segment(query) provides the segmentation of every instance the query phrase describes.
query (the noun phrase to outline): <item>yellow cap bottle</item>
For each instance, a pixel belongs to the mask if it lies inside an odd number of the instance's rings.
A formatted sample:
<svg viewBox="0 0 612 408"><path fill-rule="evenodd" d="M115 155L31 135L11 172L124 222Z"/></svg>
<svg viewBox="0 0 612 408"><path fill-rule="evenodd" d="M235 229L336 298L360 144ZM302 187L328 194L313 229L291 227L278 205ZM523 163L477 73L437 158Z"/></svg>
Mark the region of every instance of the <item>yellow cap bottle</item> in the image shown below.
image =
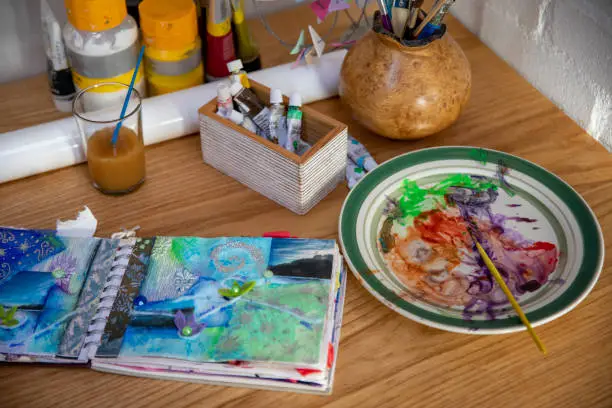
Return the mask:
<svg viewBox="0 0 612 408"><path fill-rule="evenodd" d="M89 31L102 31L113 28L121 24L127 14L127 9L125 0L65 0L65 5L69 22L78 30Z"/></svg>
<svg viewBox="0 0 612 408"><path fill-rule="evenodd" d="M203 83L204 75L201 54L201 43L198 33L196 5L192 0L144 0L139 6L140 24L145 45L145 69L150 95L157 95L198 85Z"/></svg>

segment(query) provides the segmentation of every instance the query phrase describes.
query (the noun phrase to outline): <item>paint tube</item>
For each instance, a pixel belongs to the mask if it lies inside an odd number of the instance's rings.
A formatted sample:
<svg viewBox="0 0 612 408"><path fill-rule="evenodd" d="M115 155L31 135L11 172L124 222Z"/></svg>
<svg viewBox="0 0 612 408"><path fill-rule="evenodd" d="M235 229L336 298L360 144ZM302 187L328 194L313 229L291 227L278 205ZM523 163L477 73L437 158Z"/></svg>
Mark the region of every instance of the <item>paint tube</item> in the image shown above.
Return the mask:
<svg viewBox="0 0 612 408"><path fill-rule="evenodd" d="M235 53L231 28L231 23L230 19L231 15L229 0L209 0L207 11L207 46L206 69L206 77L210 80L214 80L225 77L229 74L227 67L227 63L235 59Z"/></svg>
<svg viewBox="0 0 612 408"><path fill-rule="evenodd" d="M287 115L287 136L282 147L291 152L296 153L299 146L299 141L301 137L302 113L301 108L302 102L300 93L293 93L290 97L289 105Z"/></svg>
<svg viewBox="0 0 612 408"><path fill-rule="evenodd" d="M364 145L350 135L348 137L348 157L357 165L366 171L370 171L377 167L378 165L367 150Z"/></svg>
<svg viewBox="0 0 612 408"><path fill-rule="evenodd" d="M224 83L217 86L217 110L219 114L223 116L227 116L233 109L233 103L229 86Z"/></svg>
<svg viewBox="0 0 612 408"><path fill-rule="evenodd" d="M72 112L72 101L74 97L75 91L71 72L68 65L60 26L51 9L46 0L41 0L41 19L43 35L43 39L47 60L48 83L52 94L54 103L57 109L64 112Z"/></svg>
<svg viewBox="0 0 612 408"><path fill-rule="evenodd" d="M261 69L261 62L259 50L256 43L253 40L248 25L245 20L243 0L231 0L233 30L234 36L234 42L236 45L238 57L242 60L246 72L256 71Z"/></svg>
<svg viewBox="0 0 612 408"><path fill-rule="evenodd" d="M283 103L282 93L281 93L280 89L272 89L270 96L270 140L273 142L278 144L279 140L279 135L282 133L286 133L286 128L285 107Z"/></svg>
<svg viewBox="0 0 612 408"><path fill-rule="evenodd" d="M235 110L231 110L225 117L230 120L234 123L240 126L253 133L257 133L257 126L246 116L240 112Z"/></svg>
<svg viewBox="0 0 612 408"><path fill-rule="evenodd" d="M270 141L270 111L261 101L251 89L244 88L240 82L233 82L230 88L231 93L234 101L237 105L240 111L251 119L256 124L259 129L258 133Z"/></svg>
<svg viewBox="0 0 612 408"><path fill-rule="evenodd" d="M351 189L366 175L366 171L361 167L351 160L348 159L346 169L346 179L349 189Z"/></svg>
<svg viewBox="0 0 612 408"><path fill-rule="evenodd" d="M243 65L241 60L237 59L229 62L227 64L228 71L230 72L230 80L233 84L233 82L240 82L244 88L251 88L250 83L246 71L243 70Z"/></svg>

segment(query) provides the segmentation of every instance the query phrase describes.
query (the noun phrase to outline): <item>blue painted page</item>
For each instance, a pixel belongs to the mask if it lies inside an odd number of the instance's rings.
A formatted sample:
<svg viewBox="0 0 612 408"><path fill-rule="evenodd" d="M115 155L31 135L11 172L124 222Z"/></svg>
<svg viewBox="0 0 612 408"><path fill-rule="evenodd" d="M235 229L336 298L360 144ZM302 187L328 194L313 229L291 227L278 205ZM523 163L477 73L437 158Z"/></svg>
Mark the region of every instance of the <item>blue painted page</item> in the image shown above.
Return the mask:
<svg viewBox="0 0 612 408"><path fill-rule="evenodd" d="M326 316L334 295L333 268L336 241L325 240L259 238L225 238L157 237L146 265L146 272L130 310L129 323L123 332L112 334L115 345L120 337L120 347L114 356L121 358L159 357L199 362L239 361L255 361L315 364L320 361ZM109 351L108 344L103 343L99 349ZM105 352L103 357L113 357L112 353Z"/></svg>
<svg viewBox="0 0 612 408"><path fill-rule="evenodd" d="M58 354L60 345L64 338L65 327L78 311L77 305L91 262L99 243L98 238L76 238L58 237L52 232L0 228L0 353L11 355L26 355L43 356L52 358Z"/></svg>

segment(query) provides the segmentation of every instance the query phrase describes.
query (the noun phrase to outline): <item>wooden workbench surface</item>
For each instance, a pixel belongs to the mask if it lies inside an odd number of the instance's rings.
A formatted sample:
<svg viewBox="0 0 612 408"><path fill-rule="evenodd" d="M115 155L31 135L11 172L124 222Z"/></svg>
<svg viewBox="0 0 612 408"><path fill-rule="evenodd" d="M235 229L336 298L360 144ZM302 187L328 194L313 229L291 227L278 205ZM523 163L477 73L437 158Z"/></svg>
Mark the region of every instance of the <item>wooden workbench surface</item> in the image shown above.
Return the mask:
<svg viewBox="0 0 612 408"><path fill-rule="evenodd" d="M449 333L421 325L396 314L375 299L350 275L333 396L325 397L134 378L74 367L0 366L0 407L90 406L119 408L188 407L346 407L365 406L388 407L612 407L612 269L608 254L602 275L592 294L571 313L537 329L549 350L549 357L543 358L525 333L495 336L480 336ZM99 219L98 236L106 236L122 227L141 226L140 235L182 235L211 236L258 235L271 230L288 230L301 237L336 238L338 214L349 189L342 184L306 216L298 216L202 163L198 135L194 135L147 147L147 181L137 192L123 197L106 197L90 187L85 164L0 185L0 225L36 228L54 228L56 218L71 218L86 204ZM379 163L402 153L430 146L471 145L497 149L524 157L559 175L576 189L593 208L603 228L608 252L612 241L612 156L553 104L453 18L448 19L449 31L467 54L473 73L472 98L456 124L429 139L413 142L395 142L378 137L352 121L350 112L336 98L311 104L315 108L349 125L349 132L365 144ZM62 117L53 109L44 75L0 86L0 133ZM300 28L315 23L311 11L304 6L268 17L269 23L283 38L296 39ZM256 21L251 22L260 45L265 67L290 61L293 57ZM341 13L335 32L341 33L350 21Z"/></svg>

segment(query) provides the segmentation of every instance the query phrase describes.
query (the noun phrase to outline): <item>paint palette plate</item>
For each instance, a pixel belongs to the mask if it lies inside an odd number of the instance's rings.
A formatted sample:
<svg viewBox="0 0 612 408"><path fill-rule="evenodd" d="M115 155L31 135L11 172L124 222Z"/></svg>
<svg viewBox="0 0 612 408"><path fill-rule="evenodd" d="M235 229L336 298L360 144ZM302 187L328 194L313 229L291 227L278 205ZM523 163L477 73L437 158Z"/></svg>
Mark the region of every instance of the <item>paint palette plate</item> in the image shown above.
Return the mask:
<svg viewBox="0 0 612 408"><path fill-rule="evenodd" d="M367 175L348 195L341 212L339 234L345 256L352 271L365 288L391 309L418 322L449 331L484 334L494 334L525 330L520 320L478 256L467 228L468 220L474 224L477 237L502 274L534 327L553 320L575 307L592 289L602 269L604 250L602 233L594 214L579 194L561 179L533 163L502 152L466 147L442 147L411 152L386 162Z"/></svg>

